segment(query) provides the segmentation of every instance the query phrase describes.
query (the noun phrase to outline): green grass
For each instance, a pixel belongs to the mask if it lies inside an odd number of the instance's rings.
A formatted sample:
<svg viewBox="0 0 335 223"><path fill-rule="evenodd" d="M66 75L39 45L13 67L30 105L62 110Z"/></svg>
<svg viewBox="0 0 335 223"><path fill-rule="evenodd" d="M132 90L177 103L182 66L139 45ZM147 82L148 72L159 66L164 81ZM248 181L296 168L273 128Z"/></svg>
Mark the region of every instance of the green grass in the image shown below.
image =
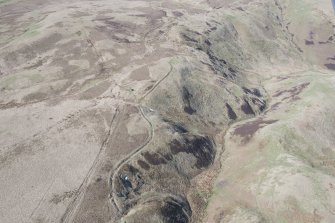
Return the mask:
<svg viewBox="0 0 335 223"><path fill-rule="evenodd" d="M10 1L11 0L0 0L0 4L4 4Z"/></svg>
<svg viewBox="0 0 335 223"><path fill-rule="evenodd" d="M41 25L36 24L32 24L34 25L31 25L28 29L22 36L22 37L29 38L33 37L39 34L38 28L39 30L40 26Z"/></svg>
<svg viewBox="0 0 335 223"><path fill-rule="evenodd" d="M10 75L8 76L7 76L1 79L0 85L0 89L7 89L5 90L13 89L14 86L13 86L15 83L17 79L16 76Z"/></svg>
<svg viewBox="0 0 335 223"><path fill-rule="evenodd" d="M31 82L35 83L40 82L44 80L43 76L39 73L34 73L36 74L27 75L27 80L28 78Z"/></svg>

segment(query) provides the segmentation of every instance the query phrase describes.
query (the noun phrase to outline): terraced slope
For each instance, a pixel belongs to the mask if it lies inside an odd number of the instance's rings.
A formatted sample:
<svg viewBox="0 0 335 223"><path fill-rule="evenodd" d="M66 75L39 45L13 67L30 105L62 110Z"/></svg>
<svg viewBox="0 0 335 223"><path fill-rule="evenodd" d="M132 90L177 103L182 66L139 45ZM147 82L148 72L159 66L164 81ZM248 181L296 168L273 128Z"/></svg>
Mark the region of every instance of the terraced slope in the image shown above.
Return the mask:
<svg viewBox="0 0 335 223"><path fill-rule="evenodd" d="M334 222L334 138L334 75L335 30L334 15L329 1L247 0L223 1L210 0L138 1L111 0L91 1L66 1L13 0L0 2L0 142L0 222L253 222Z"/></svg>

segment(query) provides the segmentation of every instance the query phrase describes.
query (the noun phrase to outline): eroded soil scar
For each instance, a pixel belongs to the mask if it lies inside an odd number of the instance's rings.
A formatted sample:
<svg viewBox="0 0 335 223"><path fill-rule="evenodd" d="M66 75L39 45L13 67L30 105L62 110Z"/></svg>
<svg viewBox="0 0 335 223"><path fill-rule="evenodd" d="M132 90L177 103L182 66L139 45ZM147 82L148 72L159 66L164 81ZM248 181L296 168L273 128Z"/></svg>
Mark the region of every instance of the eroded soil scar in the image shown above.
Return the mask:
<svg viewBox="0 0 335 223"><path fill-rule="evenodd" d="M174 139L170 144L170 149L173 155L175 155L179 153L185 153L192 154L197 160L195 164L195 166L199 169L208 167L209 165L213 163L216 153L215 149L214 148L214 142L207 135L206 137L200 136L196 136L189 139L190 138L185 138L181 141Z"/></svg>
<svg viewBox="0 0 335 223"><path fill-rule="evenodd" d="M305 88L309 86L309 84L311 83L307 82L293 87L292 88L287 90L278 91L272 96L274 97L278 97L284 94L289 94L289 97L285 97L284 99L286 99L290 98L295 99Z"/></svg>
<svg viewBox="0 0 335 223"><path fill-rule="evenodd" d="M255 115L255 114L252 108L249 103L246 99L244 99L244 103L242 104L241 109L245 114Z"/></svg>
<svg viewBox="0 0 335 223"><path fill-rule="evenodd" d="M164 218L165 222L181 223L185 223L189 222L188 216L184 213L183 209L185 208L185 204L183 204L179 202L175 202L167 201L161 209L161 213Z"/></svg>
<svg viewBox="0 0 335 223"><path fill-rule="evenodd" d="M232 108L228 103L226 103L227 111L229 119L236 120L237 119L237 115L236 114Z"/></svg>
<svg viewBox="0 0 335 223"><path fill-rule="evenodd" d="M193 97L193 96L186 87L183 87L182 90L182 96L185 107L184 105L184 111L189 114L191 115L195 113L197 111L195 110L191 107L191 100Z"/></svg>
<svg viewBox="0 0 335 223"><path fill-rule="evenodd" d="M266 126L274 123L278 121L279 120L264 120L264 118L259 118L254 121L248 122L244 124L240 125L235 129L233 134L238 136L242 137L242 143L244 143L248 142L255 133L260 129Z"/></svg>

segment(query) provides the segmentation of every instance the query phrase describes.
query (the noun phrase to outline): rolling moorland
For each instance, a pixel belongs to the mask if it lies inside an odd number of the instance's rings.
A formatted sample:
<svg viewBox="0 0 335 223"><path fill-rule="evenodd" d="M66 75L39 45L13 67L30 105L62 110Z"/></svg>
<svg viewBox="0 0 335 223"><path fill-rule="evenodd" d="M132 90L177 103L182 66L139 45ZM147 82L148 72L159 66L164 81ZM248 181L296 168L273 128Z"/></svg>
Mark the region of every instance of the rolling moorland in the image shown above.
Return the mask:
<svg viewBox="0 0 335 223"><path fill-rule="evenodd" d="M141 223L150 222L175 223L202 222L206 223L315 222L335 222L335 17L331 0L173 0L169 1L157 0L0 0L0 223L27 222L37 223L52 222L106 222Z"/></svg>

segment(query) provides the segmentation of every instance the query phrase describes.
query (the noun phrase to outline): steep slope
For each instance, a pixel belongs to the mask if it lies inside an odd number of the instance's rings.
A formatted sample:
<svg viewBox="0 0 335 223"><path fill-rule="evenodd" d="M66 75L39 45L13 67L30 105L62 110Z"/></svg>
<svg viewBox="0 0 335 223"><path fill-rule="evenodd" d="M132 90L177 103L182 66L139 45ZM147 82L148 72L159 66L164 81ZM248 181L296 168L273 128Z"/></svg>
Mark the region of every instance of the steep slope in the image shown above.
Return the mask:
<svg viewBox="0 0 335 223"><path fill-rule="evenodd" d="M296 66L281 66L279 71L274 69L270 76L262 81L262 85L268 94L269 98L268 108L259 117L234 124L228 131L225 137L225 152L221 160L222 168L214 186L213 192L206 211L207 215L204 222L333 222L335 218L334 211L334 193L333 189L334 179L334 119L333 115L334 111L334 74L330 55L334 53L334 44L332 36L334 35L334 16L329 9L330 3L325 1L318 2L306 1L295 2L289 1L276 1L276 5L280 10L283 17L282 23L302 56L304 65ZM278 64L272 62L274 67Z"/></svg>

